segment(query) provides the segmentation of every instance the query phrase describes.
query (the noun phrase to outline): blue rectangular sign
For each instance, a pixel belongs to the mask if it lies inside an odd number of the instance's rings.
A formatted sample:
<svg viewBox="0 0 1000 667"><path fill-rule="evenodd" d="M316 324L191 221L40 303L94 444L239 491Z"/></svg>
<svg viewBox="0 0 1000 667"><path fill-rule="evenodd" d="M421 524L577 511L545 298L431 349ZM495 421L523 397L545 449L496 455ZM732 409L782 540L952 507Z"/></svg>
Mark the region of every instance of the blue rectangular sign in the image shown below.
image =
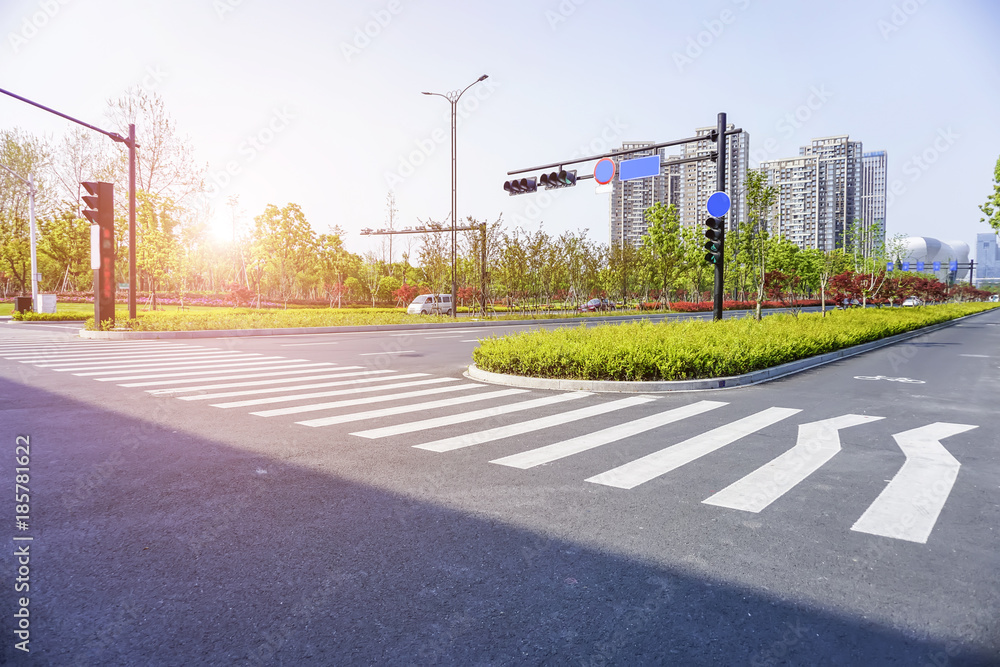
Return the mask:
<svg viewBox="0 0 1000 667"><path fill-rule="evenodd" d="M653 155L651 156L622 161L619 165L619 181L625 181L656 176L660 174L660 155Z"/></svg>
<svg viewBox="0 0 1000 667"><path fill-rule="evenodd" d="M952 260L949 264L949 270L952 271L957 271L958 267L958 263L956 260Z"/></svg>
<svg viewBox="0 0 1000 667"><path fill-rule="evenodd" d="M941 267L941 265L940 261L934 261L933 264L933 270L936 271L940 271Z"/></svg>
<svg viewBox="0 0 1000 667"><path fill-rule="evenodd" d="M917 271L920 272L924 271L925 265L924 261L919 261L918 259L917 264Z"/></svg>
<svg viewBox="0 0 1000 667"><path fill-rule="evenodd" d="M891 272L892 271L894 270L894 263L892 262L887 262L887 271Z"/></svg>
<svg viewBox="0 0 1000 667"><path fill-rule="evenodd" d="M901 270L905 272L908 272L910 268L910 262L906 261L905 261L901 263Z"/></svg>

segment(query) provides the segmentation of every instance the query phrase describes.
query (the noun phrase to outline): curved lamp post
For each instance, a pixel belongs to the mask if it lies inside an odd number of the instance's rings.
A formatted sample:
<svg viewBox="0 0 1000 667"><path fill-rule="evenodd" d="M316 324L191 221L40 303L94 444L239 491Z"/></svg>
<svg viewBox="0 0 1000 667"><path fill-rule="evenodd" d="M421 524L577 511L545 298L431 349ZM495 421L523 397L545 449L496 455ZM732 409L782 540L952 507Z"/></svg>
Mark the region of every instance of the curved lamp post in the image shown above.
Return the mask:
<svg viewBox="0 0 1000 667"><path fill-rule="evenodd" d="M442 97L449 101L451 108L451 151L452 173L451 212L451 270L452 284L451 297L453 318L457 318L456 256L457 233L456 228L457 190L457 165L456 142L456 114L457 104L462 95L473 85L486 79L489 76L485 74L460 91L451 91L445 94L428 92L423 92L424 95L434 95Z"/></svg>

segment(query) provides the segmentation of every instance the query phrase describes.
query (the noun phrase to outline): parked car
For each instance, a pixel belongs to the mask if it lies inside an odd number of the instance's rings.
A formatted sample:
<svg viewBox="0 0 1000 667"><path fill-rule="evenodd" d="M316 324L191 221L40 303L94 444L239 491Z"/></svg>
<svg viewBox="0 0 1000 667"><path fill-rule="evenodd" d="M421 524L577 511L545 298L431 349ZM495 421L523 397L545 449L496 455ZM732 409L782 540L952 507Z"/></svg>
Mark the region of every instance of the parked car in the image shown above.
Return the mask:
<svg viewBox="0 0 1000 667"><path fill-rule="evenodd" d="M903 301L901 305L905 307L914 306L921 306L925 304L921 299L914 297L908 297Z"/></svg>
<svg viewBox="0 0 1000 667"><path fill-rule="evenodd" d="M452 309L451 294L425 294L415 297L406 310L408 314L419 314L423 315L436 314L452 315Z"/></svg>
<svg viewBox="0 0 1000 667"><path fill-rule="evenodd" d="M609 311L615 309L616 304L606 299L594 298L585 303L580 305L578 310L581 312Z"/></svg>
<svg viewBox="0 0 1000 667"><path fill-rule="evenodd" d="M1000 294L994 294L989 297L989 301L992 302L1000 302Z"/></svg>

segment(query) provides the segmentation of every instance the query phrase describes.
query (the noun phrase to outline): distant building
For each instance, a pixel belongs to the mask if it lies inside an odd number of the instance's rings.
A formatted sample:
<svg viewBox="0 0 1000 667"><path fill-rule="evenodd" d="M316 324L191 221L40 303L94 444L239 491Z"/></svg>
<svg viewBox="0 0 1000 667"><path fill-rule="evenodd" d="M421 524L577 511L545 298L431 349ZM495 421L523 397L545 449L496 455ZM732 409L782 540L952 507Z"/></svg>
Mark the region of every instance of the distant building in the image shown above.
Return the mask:
<svg viewBox="0 0 1000 667"><path fill-rule="evenodd" d="M885 151L873 153L869 162L872 190L867 200L871 205L871 215L865 218L862 141L850 141L848 134L814 139L810 145L800 147L798 156L761 162L760 167L768 177L768 183L778 189L771 216L772 232L790 240L803 248L816 248L826 251L844 247L850 241L849 234L853 224L858 221L861 247L870 250L884 244L885 222Z"/></svg>
<svg viewBox="0 0 1000 667"><path fill-rule="evenodd" d="M970 249L967 243L960 241L943 242L937 239L928 237L910 237L904 240L904 247L903 254L898 260L909 262L909 272L917 272L917 262L924 261L924 269L923 273L935 276L943 282L968 280L969 275L968 266ZM952 260L958 262L959 266L965 265L965 269L960 267L956 273L949 270L949 264ZM941 270L933 271L933 262L940 262ZM901 270L901 267L894 267L894 270Z"/></svg>
<svg viewBox="0 0 1000 667"><path fill-rule="evenodd" d="M869 251L882 247L885 243L886 220L887 172L887 156L886 151L863 152L862 163L861 215L864 247Z"/></svg>
<svg viewBox="0 0 1000 667"><path fill-rule="evenodd" d="M976 282L1000 280L1000 246L998 246L998 238L996 233L982 233L977 235L976 250L975 278Z"/></svg>
<svg viewBox="0 0 1000 667"><path fill-rule="evenodd" d="M644 216L646 210L658 202L666 206L673 204L677 207L681 226L702 226L707 216L706 203L708 198L716 189L716 162L708 160L671 165L672 160L705 156L715 151L716 143L708 140L708 135L714 128L697 128L695 136L705 136L705 140L685 145L680 156L667 156L664 149L639 150L614 158L616 162L656 154L661 156L660 176L622 182L616 179L612 184L609 239L613 243L639 244L649 228ZM731 213L727 215L728 225L731 229L746 219L745 187L749 150L749 134L744 132L728 137L726 190L732 201ZM632 141L622 143L621 152L630 151L656 145L651 141Z"/></svg>

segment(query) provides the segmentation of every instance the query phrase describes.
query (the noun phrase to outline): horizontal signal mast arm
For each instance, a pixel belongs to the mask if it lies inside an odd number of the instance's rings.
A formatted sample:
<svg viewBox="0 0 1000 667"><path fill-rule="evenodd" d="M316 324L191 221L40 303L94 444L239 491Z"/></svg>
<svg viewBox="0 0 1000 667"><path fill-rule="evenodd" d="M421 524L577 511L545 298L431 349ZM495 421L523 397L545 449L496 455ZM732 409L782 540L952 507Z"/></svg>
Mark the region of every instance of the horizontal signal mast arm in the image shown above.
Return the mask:
<svg viewBox="0 0 1000 667"><path fill-rule="evenodd" d="M693 137L655 144L639 148L622 151L614 151L607 153L552 163L534 167L508 171L506 175L511 175L569 165L582 163L609 157L619 157L639 152L703 141L709 138L705 135ZM726 131L726 136L742 133L741 127ZM708 159L704 157L688 158L683 160L687 162ZM673 160L668 162L680 164L682 160Z"/></svg>

